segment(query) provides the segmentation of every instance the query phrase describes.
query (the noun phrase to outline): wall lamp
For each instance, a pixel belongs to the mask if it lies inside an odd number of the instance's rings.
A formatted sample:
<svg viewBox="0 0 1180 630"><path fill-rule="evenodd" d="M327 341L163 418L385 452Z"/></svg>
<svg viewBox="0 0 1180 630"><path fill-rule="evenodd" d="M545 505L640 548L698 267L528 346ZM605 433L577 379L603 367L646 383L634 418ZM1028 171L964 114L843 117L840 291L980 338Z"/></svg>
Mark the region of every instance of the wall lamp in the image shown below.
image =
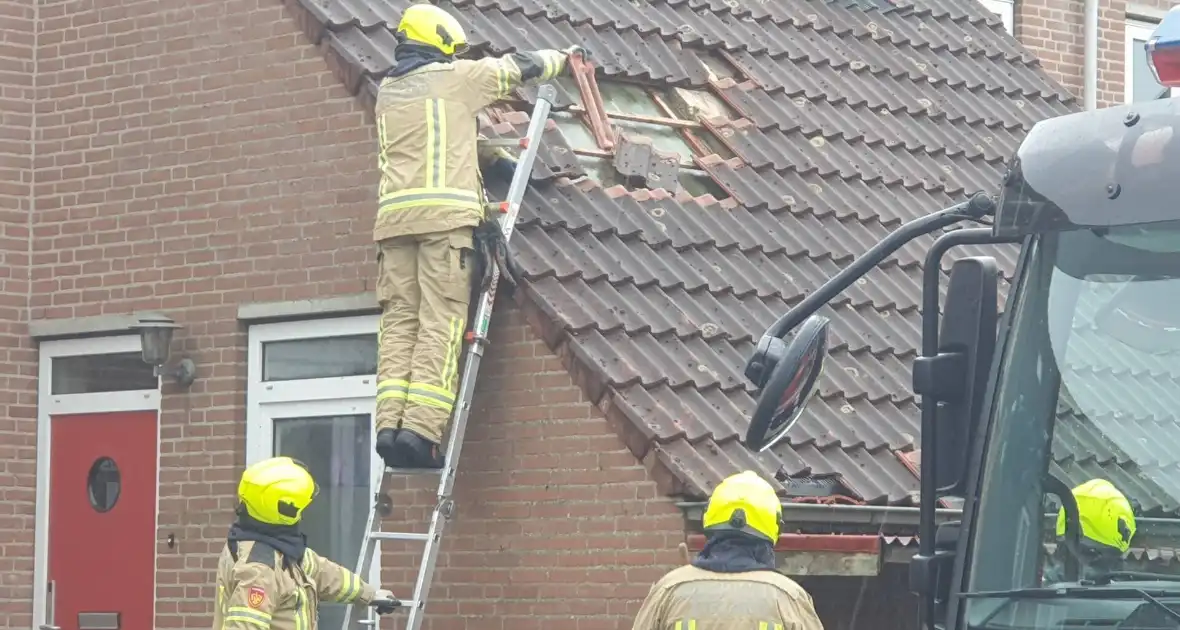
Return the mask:
<svg viewBox="0 0 1180 630"><path fill-rule="evenodd" d="M142 315L132 328L138 332L141 342L142 360L153 367L155 376L170 376L181 386L188 387L196 380L196 365L190 358L183 358L172 367L165 367L170 354L170 347L174 332L181 327L172 319L162 314L153 313Z"/></svg>

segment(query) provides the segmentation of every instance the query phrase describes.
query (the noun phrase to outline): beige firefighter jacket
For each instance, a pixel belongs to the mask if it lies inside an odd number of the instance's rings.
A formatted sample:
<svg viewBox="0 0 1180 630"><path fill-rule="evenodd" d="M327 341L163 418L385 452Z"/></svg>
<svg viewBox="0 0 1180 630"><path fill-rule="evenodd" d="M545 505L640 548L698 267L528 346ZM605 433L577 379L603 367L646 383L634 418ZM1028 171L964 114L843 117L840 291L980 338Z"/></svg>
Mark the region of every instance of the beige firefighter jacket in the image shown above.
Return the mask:
<svg viewBox="0 0 1180 630"><path fill-rule="evenodd" d="M811 597L796 582L777 572L763 571L736 573L718 573L687 565L669 572L652 587L633 624L633 630L730 630L736 628L756 630L824 630L816 614Z"/></svg>
<svg viewBox="0 0 1180 630"><path fill-rule="evenodd" d="M316 630L319 601L368 605L375 597L375 589L363 581L355 574L307 549L301 565L284 567L281 555L268 544L239 540L236 562L227 545L221 553L216 577L217 603L214 613L213 630Z"/></svg>
<svg viewBox="0 0 1180 630"><path fill-rule="evenodd" d="M426 65L401 76L385 78L380 84L375 110L379 142L378 166L380 171L379 200L373 239L378 242L393 237L446 231L461 227L478 225L484 215L484 202L479 170L480 161L490 156L477 147L477 114L481 109L509 96L519 85L552 79L566 67L566 53L555 50L541 50L478 60L460 60Z"/></svg>

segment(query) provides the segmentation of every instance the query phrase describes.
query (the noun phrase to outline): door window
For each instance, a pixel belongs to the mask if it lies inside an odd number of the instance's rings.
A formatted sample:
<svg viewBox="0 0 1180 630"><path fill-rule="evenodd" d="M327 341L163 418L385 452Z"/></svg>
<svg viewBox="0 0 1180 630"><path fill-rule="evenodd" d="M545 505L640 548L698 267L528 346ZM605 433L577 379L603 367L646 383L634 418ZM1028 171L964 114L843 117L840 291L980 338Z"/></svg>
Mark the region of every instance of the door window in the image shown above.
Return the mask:
<svg viewBox="0 0 1180 630"><path fill-rule="evenodd" d="M60 395L100 393L158 389L158 378L154 373L153 367L144 362L140 351L55 357L51 359L51 395Z"/></svg>
<svg viewBox="0 0 1180 630"><path fill-rule="evenodd" d="M273 454L293 457L307 465L319 488L319 493L314 502L305 510L302 520L302 530L307 535L308 543L316 552L352 569L359 555L371 498L370 439L370 417L365 414L274 419ZM337 605L323 604L320 613L320 627L340 628L343 612Z"/></svg>
<svg viewBox="0 0 1180 630"><path fill-rule="evenodd" d="M94 510L101 513L111 511L118 499L121 486L119 469L114 460L104 456L96 459L92 465L88 474L87 485L90 503Z"/></svg>

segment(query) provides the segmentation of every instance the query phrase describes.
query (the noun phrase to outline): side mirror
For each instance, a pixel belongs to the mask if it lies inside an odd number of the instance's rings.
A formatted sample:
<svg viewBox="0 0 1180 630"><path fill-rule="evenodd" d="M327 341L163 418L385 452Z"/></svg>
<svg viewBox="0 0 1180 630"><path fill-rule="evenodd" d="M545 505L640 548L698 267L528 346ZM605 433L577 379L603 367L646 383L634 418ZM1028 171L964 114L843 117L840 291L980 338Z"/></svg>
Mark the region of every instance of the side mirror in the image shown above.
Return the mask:
<svg viewBox="0 0 1180 630"><path fill-rule="evenodd" d="M829 319L814 314L800 325L789 342L772 343L766 361L774 366L761 392L746 435L745 444L750 450L764 452L783 440L816 390L818 381L827 353L827 335Z"/></svg>
<svg viewBox="0 0 1180 630"><path fill-rule="evenodd" d="M956 261L952 268L939 334L936 355L918 357L913 365L914 391L922 396L923 405L935 403L936 444L933 453L923 453L923 474L934 474L938 495L959 494L964 493L970 441L979 418L995 348L998 314L998 268L994 259L989 257L968 257ZM927 317L937 317L937 313L923 313L924 328L928 327Z"/></svg>

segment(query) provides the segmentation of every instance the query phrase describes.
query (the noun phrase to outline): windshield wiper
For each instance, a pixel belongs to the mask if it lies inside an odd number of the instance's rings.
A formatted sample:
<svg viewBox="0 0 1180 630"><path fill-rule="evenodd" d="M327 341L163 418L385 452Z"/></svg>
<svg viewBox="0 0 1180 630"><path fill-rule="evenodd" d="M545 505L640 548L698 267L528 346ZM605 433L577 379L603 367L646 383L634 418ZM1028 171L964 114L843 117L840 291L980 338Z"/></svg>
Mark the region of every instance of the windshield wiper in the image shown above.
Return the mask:
<svg viewBox="0 0 1180 630"><path fill-rule="evenodd" d="M1002 591L983 591L962 593L962 597L970 599L975 598L1008 598L1009 602L1021 599L1052 599L1073 597L1083 599L1125 599L1138 598L1151 604L1174 620L1180 623L1180 614L1156 598L1155 595L1167 596L1180 594L1173 590L1154 590L1150 593L1142 588L1116 587L1071 586L1067 585L1055 587L1034 587ZM983 626L1008 606L1004 604L991 613L978 625ZM1118 574L1137 574L1134 572L1111 572ZM1180 578L1174 577L1170 581L1180 581Z"/></svg>
<svg viewBox="0 0 1180 630"><path fill-rule="evenodd" d="M1180 582L1180 575L1175 575L1134 571L1130 571L1120 570L1101 573L1092 577L1088 577L1081 581L1082 585L1089 584L1106 585L1114 581L1142 580L1149 581Z"/></svg>

